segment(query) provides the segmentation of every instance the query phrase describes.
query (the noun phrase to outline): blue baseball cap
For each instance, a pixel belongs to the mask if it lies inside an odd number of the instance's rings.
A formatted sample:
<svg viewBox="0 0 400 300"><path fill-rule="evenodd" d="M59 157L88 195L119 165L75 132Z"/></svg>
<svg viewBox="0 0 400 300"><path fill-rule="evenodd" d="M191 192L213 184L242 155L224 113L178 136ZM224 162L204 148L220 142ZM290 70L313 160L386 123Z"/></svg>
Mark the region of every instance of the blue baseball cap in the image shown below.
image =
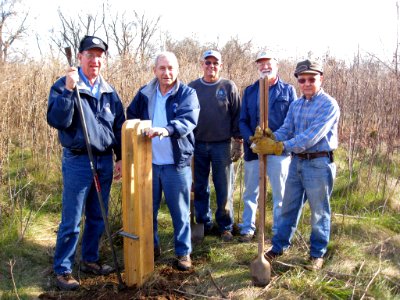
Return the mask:
<svg viewBox="0 0 400 300"><path fill-rule="evenodd" d="M204 58L202 59L206 59L206 58L211 56L217 59L217 61L222 62L222 57L220 53L220 52L213 50L208 50L204 52L202 57Z"/></svg>
<svg viewBox="0 0 400 300"><path fill-rule="evenodd" d="M85 36L81 41L79 47L79 52L82 52L90 49L97 48L102 49L105 53L108 49L108 45L101 39L97 37L93 36Z"/></svg>

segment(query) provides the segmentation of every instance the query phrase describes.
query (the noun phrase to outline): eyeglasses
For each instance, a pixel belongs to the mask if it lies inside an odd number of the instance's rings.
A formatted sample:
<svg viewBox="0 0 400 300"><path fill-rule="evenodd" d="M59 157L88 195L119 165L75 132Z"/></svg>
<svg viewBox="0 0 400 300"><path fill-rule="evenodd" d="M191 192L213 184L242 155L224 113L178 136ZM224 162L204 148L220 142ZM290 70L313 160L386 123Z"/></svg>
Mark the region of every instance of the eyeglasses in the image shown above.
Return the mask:
<svg viewBox="0 0 400 300"><path fill-rule="evenodd" d="M205 65L209 66L209 65L213 64L211 65L218 66L219 64L219 62L213 62L206 60L205 63Z"/></svg>
<svg viewBox="0 0 400 300"><path fill-rule="evenodd" d="M302 84L306 83L307 80L310 84L311 84L315 83L316 79L315 77L310 77L312 78L300 78L298 79L298 83Z"/></svg>
<svg viewBox="0 0 400 300"><path fill-rule="evenodd" d="M83 53L84 56L89 60L96 59L94 58L103 59L105 58L105 55L104 54L98 55L91 53Z"/></svg>

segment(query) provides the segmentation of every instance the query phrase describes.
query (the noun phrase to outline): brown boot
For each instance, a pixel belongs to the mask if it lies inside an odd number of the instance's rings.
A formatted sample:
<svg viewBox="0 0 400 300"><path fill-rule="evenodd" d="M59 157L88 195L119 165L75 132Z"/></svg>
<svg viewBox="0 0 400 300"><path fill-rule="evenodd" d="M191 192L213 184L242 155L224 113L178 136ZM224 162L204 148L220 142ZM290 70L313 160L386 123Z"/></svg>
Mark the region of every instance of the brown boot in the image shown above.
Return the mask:
<svg viewBox="0 0 400 300"><path fill-rule="evenodd" d="M187 255L183 256L177 256L177 266L178 270L185 271L189 270L192 266L192 264L191 260L190 255Z"/></svg>
<svg viewBox="0 0 400 300"><path fill-rule="evenodd" d="M311 262L306 266L306 270L307 269L311 271L317 271L321 269L323 265L324 261L325 260L321 257L317 258L313 257L310 257L309 261Z"/></svg>
<svg viewBox="0 0 400 300"><path fill-rule="evenodd" d="M57 282L57 286L62 290L75 290L79 288L79 282L75 279L73 278L71 274L68 273L66 274L57 275L57 279L56 277Z"/></svg>

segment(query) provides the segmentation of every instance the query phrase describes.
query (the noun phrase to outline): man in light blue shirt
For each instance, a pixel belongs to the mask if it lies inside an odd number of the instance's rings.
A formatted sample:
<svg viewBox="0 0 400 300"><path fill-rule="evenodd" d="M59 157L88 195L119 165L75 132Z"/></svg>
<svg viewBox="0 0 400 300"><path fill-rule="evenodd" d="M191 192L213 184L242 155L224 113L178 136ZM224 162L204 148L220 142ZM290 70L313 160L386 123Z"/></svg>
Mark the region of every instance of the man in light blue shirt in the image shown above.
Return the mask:
<svg viewBox="0 0 400 300"><path fill-rule="evenodd" d="M330 198L336 173L336 166L333 160L333 151L338 147L338 125L340 110L336 100L324 92L321 87L323 79L323 70L321 65L315 61L306 60L298 63L294 74L299 83L302 96L291 104L283 125L273 133L269 130L263 134L259 128L252 139L254 144L252 148L253 152L261 154L273 154L278 155L285 151L293 154L286 183L281 216L277 232L272 239L272 247L265 254L266 258L270 260L282 254L290 245L298 223L304 203L308 200L311 211L310 262L309 269L318 270L322 268L330 236L330 223L331 219Z"/></svg>
<svg viewBox="0 0 400 300"><path fill-rule="evenodd" d="M159 256L161 252L158 234L158 226L157 217L163 193L170 213L174 229L174 237L175 253L177 257L177 268L184 271L189 270L192 265L190 255L192 250L190 220L190 196L192 180L191 167L191 162L194 150L194 136L193 131L197 124L200 108L196 91L178 80L179 68L176 56L170 52L163 52L158 55L155 61L154 72L155 78L140 89L127 109L127 119L152 120L152 127L147 133L148 137L152 139L153 204L154 256Z"/></svg>

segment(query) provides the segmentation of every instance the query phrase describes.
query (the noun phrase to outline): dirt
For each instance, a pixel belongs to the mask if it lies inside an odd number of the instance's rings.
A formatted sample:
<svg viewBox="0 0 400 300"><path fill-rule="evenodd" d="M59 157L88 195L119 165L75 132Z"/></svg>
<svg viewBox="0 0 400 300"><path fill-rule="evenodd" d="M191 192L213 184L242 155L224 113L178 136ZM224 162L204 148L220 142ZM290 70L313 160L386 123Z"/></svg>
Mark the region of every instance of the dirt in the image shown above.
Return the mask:
<svg viewBox="0 0 400 300"><path fill-rule="evenodd" d="M45 292L39 295L39 299L46 300L64 299L68 300L107 299L117 300L134 299L155 299L159 300L166 299L170 300L181 299L190 299L195 297L194 293L198 276L193 270L184 272L175 269L171 267L166 267L159 270L141 287L126 287L122 289L118 289L118 278L116 274L111 274L108 276L88 276L80 279L81 287L76 291L63 291L57 290Z"/></svg>

